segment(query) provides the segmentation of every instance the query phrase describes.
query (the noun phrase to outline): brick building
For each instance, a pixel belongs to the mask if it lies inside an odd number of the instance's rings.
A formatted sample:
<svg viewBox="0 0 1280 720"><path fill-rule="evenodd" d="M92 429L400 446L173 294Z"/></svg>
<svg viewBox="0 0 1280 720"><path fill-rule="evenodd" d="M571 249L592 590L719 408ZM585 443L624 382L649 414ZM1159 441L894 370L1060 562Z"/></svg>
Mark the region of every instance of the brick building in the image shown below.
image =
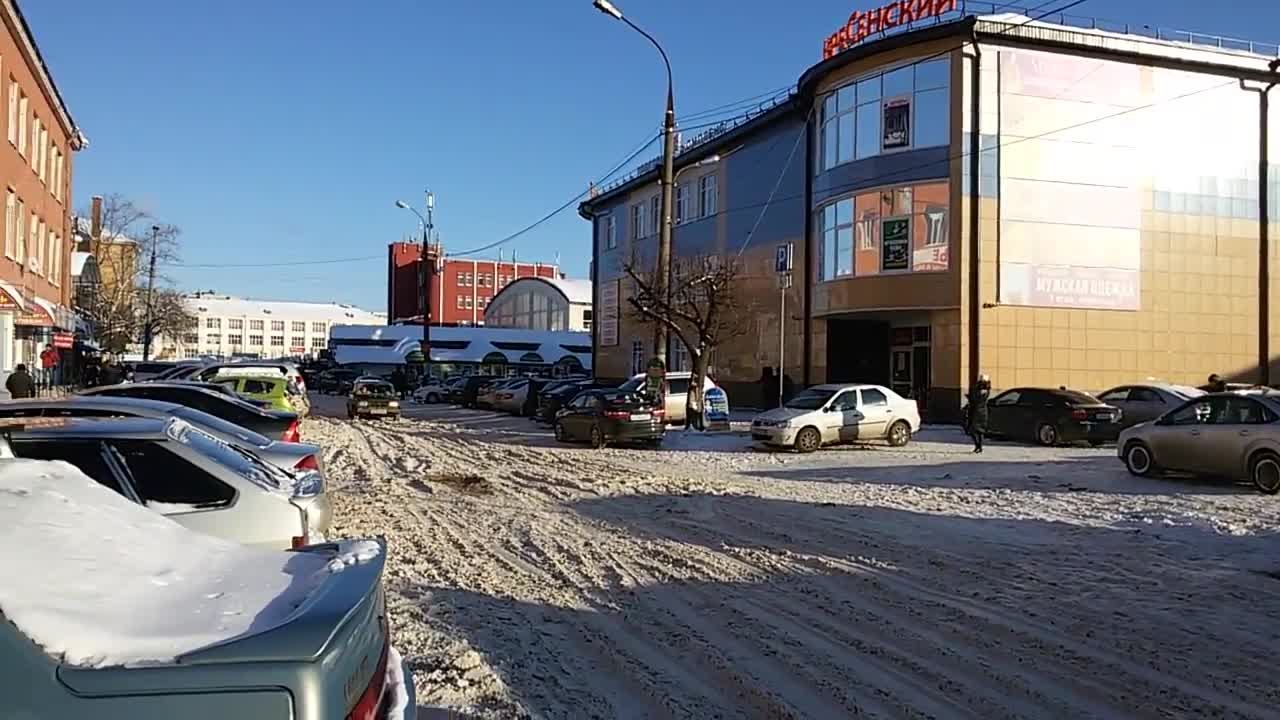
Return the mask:
<svg viewBox="0 0 1280 720"><path fill-rule="evenodd" d="M18 363L32 363L56 330L73 331L71 266L72 236L70 218L72 152L82 149L87 142L72 119L15 1L0 2L0 102L5 103L0 115L0 151L0 177L4 182L5 210L0 252L0 371L7 375Z"/></svg>
<svg viewBox="0 0 1280 720"><path fill-rule="evenodd" d="M485 309L492 298L503 288L517 278L534 277L553 279L561 277L558 266L539 263L522 263L516 261L450 258L439 244L430 249L430 258L437 263L432 290L431 324L451 326L483 325ZM422 309L422 245L417 243L396 242L389 245L388 256L387 322L421 322Z"/></svg>

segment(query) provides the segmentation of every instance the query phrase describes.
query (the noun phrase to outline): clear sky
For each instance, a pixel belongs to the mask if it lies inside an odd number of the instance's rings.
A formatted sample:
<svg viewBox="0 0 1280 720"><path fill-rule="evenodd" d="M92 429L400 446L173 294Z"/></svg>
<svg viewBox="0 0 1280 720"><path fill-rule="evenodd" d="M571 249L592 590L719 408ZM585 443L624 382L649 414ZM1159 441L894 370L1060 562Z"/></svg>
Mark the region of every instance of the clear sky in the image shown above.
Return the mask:
<svg viewBox="0 0 1280 720"><path fill-rule="evenodd" d="M74 201L79 210L93 194L121 193L183 230L183 262L189 265L256 264L260 267L182 267L169 273L184 287L269 299L332 300L385 309L385 244L416 232L417 219L393 204L399 198L421 206L426 187L436 192L435 223L448 251L461 251L501 239L564 203L654 134L661 119L665 79L658 53L628 27L592 9L590 0L310 0L19 0L55 79L91 146L74 158ZM869 0L616 0L615 4L664 44L675 68L678 115L689 115L792 83L821 57L822 39L856 10L883 4ZM1256 0L1211 4L1186 0L1088 0L1071 13L1267 41L1280 41L1280 2ZM590 255L590 228L571 208L503 248L523 260L551 262L558 255L570 276L586 276ZM279 265L346 258L373 258L328 264Z"/></svg>

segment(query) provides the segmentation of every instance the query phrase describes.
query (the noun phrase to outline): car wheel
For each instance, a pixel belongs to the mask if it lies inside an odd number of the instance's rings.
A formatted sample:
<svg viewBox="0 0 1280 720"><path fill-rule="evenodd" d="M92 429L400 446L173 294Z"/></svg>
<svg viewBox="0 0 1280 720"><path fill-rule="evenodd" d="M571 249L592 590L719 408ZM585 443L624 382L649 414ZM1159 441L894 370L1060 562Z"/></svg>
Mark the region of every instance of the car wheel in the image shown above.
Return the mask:
<svg viewBox="0 0 1280 720"><path fill-rule="evenodd" d="M1132 442L1126 447L1124 458L1126 467L1130 473L1137 476L1148 477L1159 474L1159 469L1149 448L1141 442Z"/></svg>
<svg viewBox="0 0 1280 720"><path fill-rule="evenodd" d="M1042 425L1037 429L1036 438L1040 444L1047 447L1052 447L1058 444L1059 437L1057 429L1052 425L1047 423Z"/></svg>
<svg viewBox="0 0 1280 720"><path fill-rule="evenodd" d="M909 424L905 421L898 421L890 427L887 437L889 445L895 447L901 447L907 445L911 438L911 430Z"/></svg>
<svg viewBox="0 0 1280 720"><path fill-rule="evenodd" d="M553 426L554 437L559 442L567 442L568 440L567 434L560 422L555 422Z"/></svg>
<svg viewBox="0 0 1280 720"><path fill-rule="evenodd" d="M810 453L819 449L821 445L821 434L815 427L804 427L797 435L795 441L795 449L802 453Z"/></svg>
<svg viewBox="0 0 1280 720"><path fill-rule="evenodd" d="M438 394L432 393L428 393L426 397L426 402L429 404L435 404L440 402Z"/></svg>
<svg viewBox="0 0 1280 720"><path fill-rule="evenodd" d="M1262 492L1266 494L1275 494L1280 491L1280 456L1270 452L1262 452L1255 456L1250 465L1250 477L1255 486Z"/></svg>
<svg viewBox="0 0 1280 720"><path fill-rule="evenodd" d="M590 442L592 447L598 449L604 448L606 444L605 437L599 425L594 425L591 430L590 437Z"/></svg>

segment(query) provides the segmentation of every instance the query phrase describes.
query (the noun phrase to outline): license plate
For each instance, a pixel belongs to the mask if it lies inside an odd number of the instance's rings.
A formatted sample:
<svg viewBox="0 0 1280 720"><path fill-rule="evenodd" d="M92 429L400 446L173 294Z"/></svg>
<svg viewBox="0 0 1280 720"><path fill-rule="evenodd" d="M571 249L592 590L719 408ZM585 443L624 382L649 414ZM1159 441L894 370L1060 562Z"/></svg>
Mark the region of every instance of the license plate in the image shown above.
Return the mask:
<svg viewBox="0 0 1280 720"><path fill-rule="evenodd" d="M650 420L651 416L649 413L639 413L635 414L630 414L630 421L645 421Z"/></svg>
<svg viewBox="0 0 1280 720"><path fill-rule="evenodd" d="M1096 417L1097 420L1101 422L1112 422L1114 419L1113 414L1109 413L1099 413Z"/></svg>
<svg viewBox="0 0 1280 720"><path fill-rule="evenodd" d="M370 413L376 415L382 415L386 414L387 411L384 409L374 409L370 411Z"/></svg>

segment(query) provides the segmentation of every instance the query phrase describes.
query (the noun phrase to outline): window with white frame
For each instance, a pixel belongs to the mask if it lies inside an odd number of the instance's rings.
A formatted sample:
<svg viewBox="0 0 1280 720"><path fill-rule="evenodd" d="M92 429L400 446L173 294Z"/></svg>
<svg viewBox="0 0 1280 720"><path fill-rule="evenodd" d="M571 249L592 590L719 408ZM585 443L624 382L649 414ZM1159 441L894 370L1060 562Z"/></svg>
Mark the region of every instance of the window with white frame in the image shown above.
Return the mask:
<svg viewBox="0 0 1280 720"><path fill-rule="evenodd" d="M193 345L198 344L199 340L198 334L194 333L186 333L183 337L184 344Z"/></svg>
<svg viewBox="0 0 1280 720"><path fill-rule="evenodd" d="M47 276L48 251L47 248L47 227L44 219L37 219L35 225L36 229L35 238L36 273L41 276Z"/></svg>
<svg viewBox="0 0 1280 720"><path fill-rule="evenodd" d="M692 216L689 210L690 193L687 184L678 184L675 188L675 209L673 221L675 225L691 220Z"/></svg>
<svg viewBox="0 0 1280 720"><path fill-rule="evenodd" d="M40 129L40 142L38 147L39 155L37 166L39 178L43 182L47 182L47 175L50 144L49 146L48 132L47 128L42 125Z"/></svg>
<svg viewBox="0 0 1280 720"><path fill-rule="evenodd" d="M17 145L19 153L25 158L27 155L27 139L29 108L29 102L25 94L19 91L19 100L18 105L19 109L18 122L18 140Z"/></svg>
<svg viewBox="0 0 1280 720"><path fill-rule="evenodd" d="M311 338L311 349L322 349L326 348L327 344L327 339L323 337L316 336Z"/></svg>
<svg viewBox="0 0 1280 720"><path fill-rule="evenodd" d="M228 329L233 330L243 330L243 319L228 319Z"/></svg>
<svg viewBox="0 0 1280 720"><path fill-rule="evenodd" d="M40 147L41 122L39 118L33 114L30 139L31 143L31 151L28 158L30 166L33 172L37 172L39 167Z"/></svg>
<svg viewBox="0 0 1280 720"><path fill-rule="evenodd" d="M270 327L271 331L276 332L284 332L285 324L283 320L273 320Z"/></svg>
<svg viewBox="0 0 1280 720"><path fill-rule="evenodd" d="M14 258L15 238L15 229L17 218L17 196L13 190L9 189L7 193L5 213L4 244L4 253L5 257Z"/></svg>
<svg viewBox="0 0 1280 720"><path fill-rule="evenodd" d="M29 259L34 259L38 264L39 260L38 230L39 226L39 219L33 210L29 219L28 232L28 239L27 254Z"/></svg>
<svg viewBox="0 0 1280 720"><path fill-rule="evenodd" d="M646 202L640 202L631 206L631 227L633 240L645 238L651 234Z"/></svg>
<svg viewBox="0 0 1280 720"><path fill-rule="evenodd" d="M227 336L228 344L234 346L238 346L242 344L242 334L230 334Z"/></svg>
<svg viewBox="0 0 1280 720"><path fill-rule="evenodd" d="M270 339L272 347L284 347L284 335L272 335Z"/></svg>
<svg viewBox="0 0 1280 720"><path fill-rule="evenodd" d="M10 143L16 147L18 145L19 109L19 87L13 76L9 76L8 99L8 139Z"/></svg>
<svg viewBox="0 0 1280 720"><path fill-rule="evenodd" d="M312 333L327 333L326 325L324 322L312 322Z"/></svg>
<svg viewBox="0 0 1280 720"><path fill-rule="evenodd" d="M206 337L206 343L210 345L221 345L221 336L217 334L208 334Z"/></svg>
<svg viewBox="0 0 1280 720"><path fill-rule="evenodd" d="M250 330L255 330L260 331L264 329L264 321L259 319L260 320L250 320Z"/></svg>
<svg viewBox="0 0 1280 720"><path fill-rule="evenodd" d="M690 370L691 366L690 357L687 347L677 337L671 337L671 364L668 370L672 372Z"/></svg>
<svg viewBox="0 0 1280 720"><path fill-rule="evenodd" d="M215 317L206 318L206 329L221 329L221 318Z"/></svg>
<svg viewBox="0 0 1280 720"><path fill-rule="evenodd" d="M56 232L50 231L49 236L50 260L50 266L49 279L54 286L60 286L62 247L61 238Z"/></svg>
<svg viewBox="0 0 1280 720"><path fill-rule="evenodd" d="M301 336L292 336L290 346L292 348L305 348L305 337Z"/></svg>
<svg viewBox="0 0 1280 720"><path fill-rule="evenodd" d="M717 176L713 174L708 174L699 178L699 195L700 217L709 217L718 214L718 199Z"/></svg>
<svg viewBox="0 0 1280 720"><path fill-rule="evenodd" d="M463 309L464 297L463 295L458 295L456 298L456 309Z"/></svg>
<svg viewBox="0 0 1280 720"><path fill-rule="evenodd" d="M17 206L15 230L14 258L20 267L26 260L25 248L26 236L26 218L25 205L23 200L20 197L17 201Z"/></svg>
<svg viewBox="0 0 1280 720"><path fill-rule="evenodd" d="M304 333L306 329L306 325L305 321L291 321L291 331L297 333Z"/></svg>
<svg viewBox="0 0 1280 720"><path fill-rule="evenodd" d="M249 347L261 347L263 344L263 336L259 334L249 334Z"/></svg>
<svg viewBox="0 0 1280 720"><path fill-rule="evenodd" d="M473 300L471 296L466 296L464 299L464 309L472 309L473 305Z"/></svg>
<svg viewBox="0 0 1280 720"><path fill-rule="evenodd" d="M610 213L602 218L603 226L603 233L605 237L605 243L606 249L615 249L617 246L616 220L614 214Z"/></svg>
<svg viewBox="0 0 1280 720"><path fill-rule="evenodd" d="M651 235L657 235L661 230L662 225L661 206L660 196L654 194L649 201L649 226Z"/></svg>

